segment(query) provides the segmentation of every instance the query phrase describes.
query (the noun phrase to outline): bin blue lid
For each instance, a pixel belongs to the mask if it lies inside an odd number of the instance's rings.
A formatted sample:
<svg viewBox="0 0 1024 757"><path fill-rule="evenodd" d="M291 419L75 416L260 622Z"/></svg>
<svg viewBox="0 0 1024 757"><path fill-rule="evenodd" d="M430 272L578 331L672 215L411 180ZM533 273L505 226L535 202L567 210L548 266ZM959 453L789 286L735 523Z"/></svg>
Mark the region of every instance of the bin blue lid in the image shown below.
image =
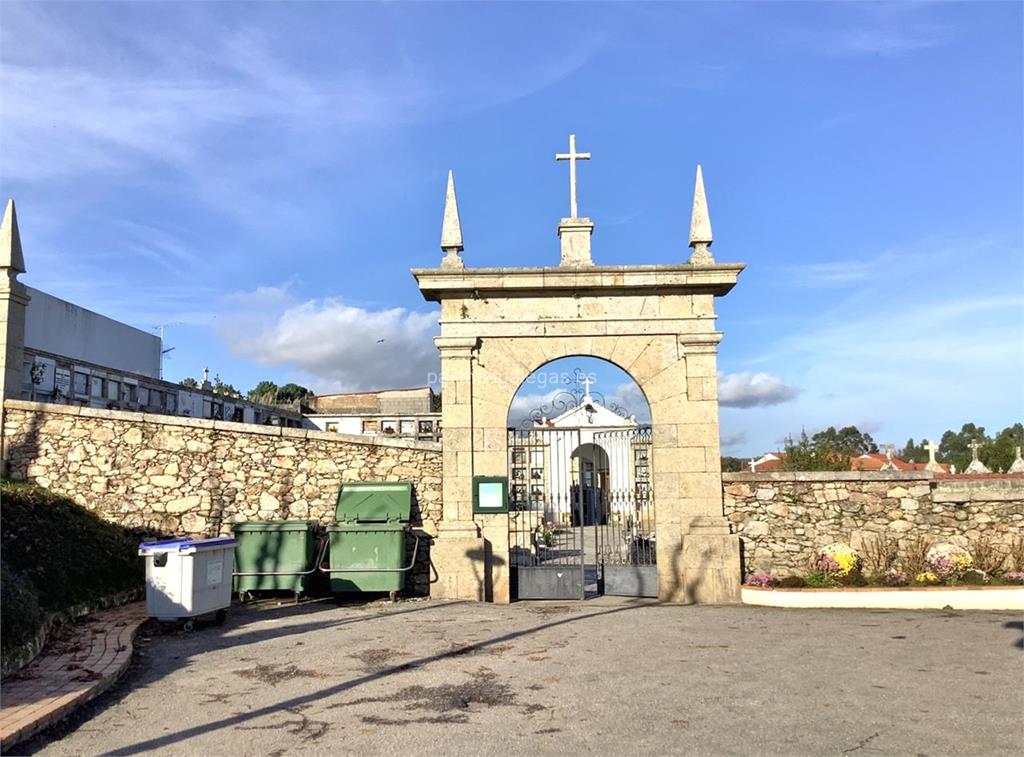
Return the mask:
<svg viewBox="0 0 1024 757"><path fill-rule="evenodd" d="M234 537L216 537L204 539L194 539L190 538L166 540L154 542L141 542L139 546L140 552L155 552L184 551L189 549L236 546L237 541Z"/></svg>

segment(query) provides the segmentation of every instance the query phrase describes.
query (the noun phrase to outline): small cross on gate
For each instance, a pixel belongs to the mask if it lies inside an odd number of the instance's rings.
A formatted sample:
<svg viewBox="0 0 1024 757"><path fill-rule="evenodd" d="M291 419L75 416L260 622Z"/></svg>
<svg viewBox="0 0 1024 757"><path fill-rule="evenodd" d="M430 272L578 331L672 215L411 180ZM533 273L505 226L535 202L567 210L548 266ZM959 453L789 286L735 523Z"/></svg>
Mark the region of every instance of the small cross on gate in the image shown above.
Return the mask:
<svg viewBox="0 0 1024 757"><path fill-rule="evenodd" d="M576 184L576 160L588 160L592 157L590 153L580 153L576 152L575 134L569 134L569 153L556 153L556 161L568 160L570 169L570 200L571 218L578 218L578 214Z"/></svg>
<svg viewBox="0 0 1024 757"><path fill-rule="evenodd" d="M593 382L588 375L584 375L580 382L584 384L585 397L590 397L590 387Z"/></svg>

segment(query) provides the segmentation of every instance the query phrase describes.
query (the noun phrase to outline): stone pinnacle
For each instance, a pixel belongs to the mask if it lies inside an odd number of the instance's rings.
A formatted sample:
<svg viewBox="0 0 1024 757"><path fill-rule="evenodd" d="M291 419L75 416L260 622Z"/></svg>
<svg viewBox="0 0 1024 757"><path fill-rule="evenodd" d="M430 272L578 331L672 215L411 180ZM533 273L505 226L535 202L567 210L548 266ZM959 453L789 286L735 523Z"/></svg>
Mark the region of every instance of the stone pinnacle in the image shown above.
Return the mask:
<svg viewBox="0 0 1024 757"><path fill-rule="evenodd" d="M464 249L454 181L453 172L449 169L441 235L441 249L446 253L441 263L442 267L463 268L463 262L459 254Z"/></svg>
<svg viewBox="0 0 1024 757"><path fill-rule="evenodd" d="M711 224L708 211L701 166L697 165L689 238L689 245L694 250L690 258L690 264L705 264L714 262L713 257L708 249L713 241Z"/></svg>
<svg viewBox="0 0 1024 757"><path fill-rule="evenodd" d="M0 268L9 268L22 273L26 272L22 251L15 207L13 199L9 199L4 214L2 224L0 228Z"/></svg>

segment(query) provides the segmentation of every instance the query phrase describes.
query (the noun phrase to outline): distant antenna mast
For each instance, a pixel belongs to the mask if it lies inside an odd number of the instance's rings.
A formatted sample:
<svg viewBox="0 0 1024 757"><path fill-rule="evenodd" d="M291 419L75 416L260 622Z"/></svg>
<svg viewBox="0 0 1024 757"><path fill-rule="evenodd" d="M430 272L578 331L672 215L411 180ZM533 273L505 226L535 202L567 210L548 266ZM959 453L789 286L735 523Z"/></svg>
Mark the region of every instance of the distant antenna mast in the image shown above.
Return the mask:
<svg viewBox="0 0 1024 757"><path fill-rule="evenodd" d="M159 378L162 380L164 376L164 367L163 369L164 356L176 349L175 347L163 348L165 328L180 325L180 323L176 323L160 324L153 327L154 330L158 331L161 346L159 372Z"/></svg>

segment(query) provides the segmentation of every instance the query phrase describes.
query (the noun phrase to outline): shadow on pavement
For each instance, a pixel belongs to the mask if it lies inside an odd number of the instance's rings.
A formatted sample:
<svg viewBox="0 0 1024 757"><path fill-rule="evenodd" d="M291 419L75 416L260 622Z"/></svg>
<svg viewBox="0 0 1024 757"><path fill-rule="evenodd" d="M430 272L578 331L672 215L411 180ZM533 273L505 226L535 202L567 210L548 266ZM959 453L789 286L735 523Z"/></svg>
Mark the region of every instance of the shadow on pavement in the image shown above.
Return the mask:
<svg viewBox="0 0 1024 757"><path fill-rule="evenodd" d="M136 688L159 682L169 671L178 669L205 652L246 645L364 622L452 606L462 602L435 603L423 602L411 607L374 600L366 601L342 601L330 597L297 603L287 602L276 606L265 600L242 606L235 606L224 624L200 623L194 635L180 630L161 631L159 625L143 626L139 632L131 664L122 678L103 694L63 719L15 746L15 754L33 754L53 742L62 738L105 710L118 704ZM149 638L176 634L189 638L202 645L202 650L172 658L174 665L169 670L146 660L144 650ZM232 635L233 631L266 621L283 620L297 616L307 616L340 609L363 610L362 614L337 620L326 620L287 625L275 625Z"/></svg>
<svg viewBox="0 0 1024 757"><path fill-rule="evenodd" d="M233 726L339 694L390 676L475 652L544 630L602 616L638 609L649 605L638 603L606 609L543 623L529 628L510 632L485 640L410 661L331 686L327 687L271 705L166 735L132 744L107 754L132 754L167 747L197 736ZM431 605L431 607L449 607L450 603ZM376 617L387 617L389 613L384 613Z"/></svg>

